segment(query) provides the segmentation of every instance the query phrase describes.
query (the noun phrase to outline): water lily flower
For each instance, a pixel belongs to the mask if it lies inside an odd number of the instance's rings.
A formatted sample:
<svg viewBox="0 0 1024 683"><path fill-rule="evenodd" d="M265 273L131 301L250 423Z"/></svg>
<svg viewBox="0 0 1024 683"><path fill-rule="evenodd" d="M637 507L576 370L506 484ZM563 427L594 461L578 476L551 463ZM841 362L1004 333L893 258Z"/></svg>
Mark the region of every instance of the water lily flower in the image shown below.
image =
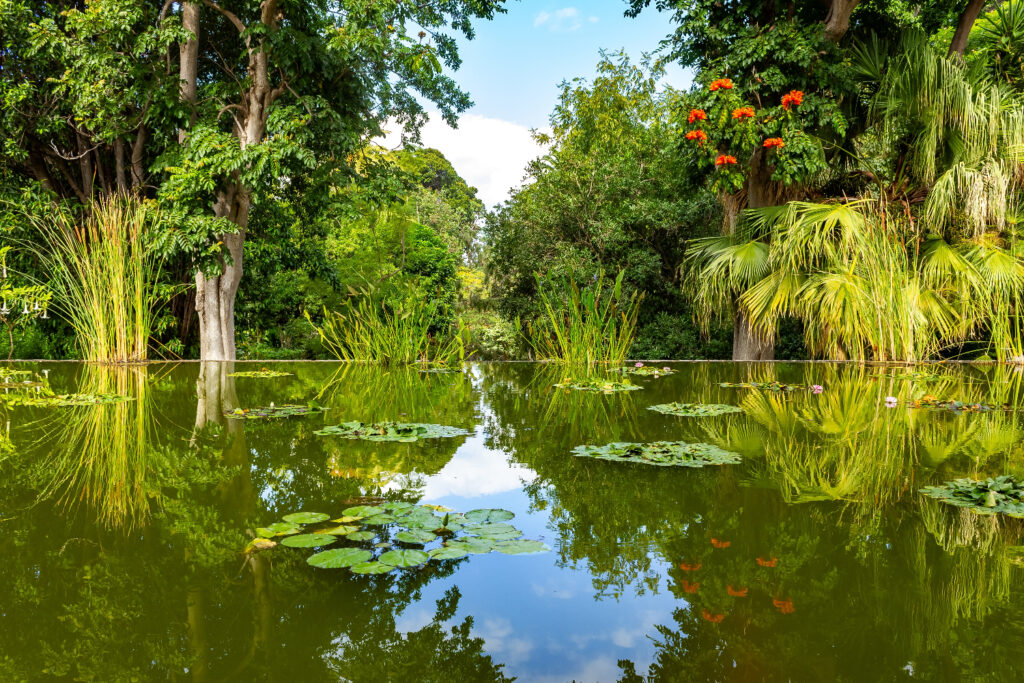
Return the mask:
<svg viewBox="0 0 1024 683"><path fill-rule="evenodd" d="M885 400L885 404L887 408L895 408L898 403L898 399L893 396L887 396Z"/></svg>
<svg viewBox="0 0 1024 683"><path fill-rule="evenodd" d="M730 596L735 597L747 597L749 589L746 587L738 588L734 588L730 585L727 585L727 591Z"/></svg>
<svg viewBox="0 0 1024 683"><path fill-rule="evenodd" d="M812 392L814 394L820 394L824 391L822 385L820 385L816 384L811 386Z"/></svg>
<svg viewBox="0 0 1024 683"><path fill-rule="evenodd" d="M720 540L716 538L711 538L711 543L715 548L722 549L727 548L731 546L731 542L725 541Z"/></svg>
<svg viewBox="0 0 1024 683"><path fill-rule="evenodd" d="M762 567L775 567L777 562L777 558L773 556L770 560L760 557L756 558L757 564Z"/></svg>
<svg viewBox="0 0 1024 683"><path fill-rule="evenodd" d="M637 368L641 368L643 367L643 363L638 361L638 362L635 363L635 367Z"/></svg>
<svg viewBox="0 0 1024 683"><path fill-rule="evenodd" d="M720 623L724 618L725 614L714 614L710 613L706 608L702 612L702 618L707 621L713 623Z"/></svg>
<svg viewBox="0 0 1024 683"><path fill-rule="evenodd" d="M663 371L668 372L670 371L670 367L666 366L664 368L663 366Z"/></svg>

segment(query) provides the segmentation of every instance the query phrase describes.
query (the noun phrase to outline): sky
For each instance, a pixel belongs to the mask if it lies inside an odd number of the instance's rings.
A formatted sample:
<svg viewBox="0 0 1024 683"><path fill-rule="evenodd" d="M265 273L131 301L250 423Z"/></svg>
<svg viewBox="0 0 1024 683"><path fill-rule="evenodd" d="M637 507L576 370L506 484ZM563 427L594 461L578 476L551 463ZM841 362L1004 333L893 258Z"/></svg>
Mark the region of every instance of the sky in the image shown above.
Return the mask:
<svg viewBox="0 0 1024 683"><path fill-rule="evenodd" d="M671 30L670 17L649 8L636 19L624 18L626 0L513 0L506 3L507 13L497 16L493 21L476 23L476 36L473 41L460 40L461 68L452 74L461 87L469 93L475 105L461 117L458 129L454 130L434 115L422 131L422 144L440 149L489 207L507 199L510 189L521 184L526 164L544 151L531 139L530 130L547 128L549 115L557 102L560 82L578 77L592 78L601 50L625 50L633 60L639 60L644 52L654 51ZM663 82L678 88L688 87L691 78L679 67L670 67ZM385 145L394 146L395 136L388 136Z"/></svg>

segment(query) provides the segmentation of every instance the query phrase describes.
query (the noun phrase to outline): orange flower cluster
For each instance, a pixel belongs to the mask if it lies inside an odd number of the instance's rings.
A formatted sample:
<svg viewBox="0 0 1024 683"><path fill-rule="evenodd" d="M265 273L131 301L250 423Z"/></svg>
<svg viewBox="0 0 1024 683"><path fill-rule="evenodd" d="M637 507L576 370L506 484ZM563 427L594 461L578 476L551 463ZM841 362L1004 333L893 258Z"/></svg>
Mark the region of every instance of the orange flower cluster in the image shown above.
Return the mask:
<svg viewBox="0 0 1024 683"><path fill-rule="evenodd" d="M703 121L707 119L707 115L705 111L701 109L691 109L689 113L688 119L688 123L692 124L693 123L698 120Z"/></svg>
<svg viewBox="0 0 1024 683"><path fill-rule="evenodd" d="M788 110L793 106L798 106L802 104L804 93L801 91L795 90L791 90L788 94L784 95L781 102L784 109Z"/></svg>
<svg viewBox="0 0 1024 683"><path fill-rule="evenodd" d="M725 78L719 78L712 81L709 87L710 91L716 91L720 89L733 89L733 83L731 79Z"/></svg>
<svg viewBox="0 0 1024 683"><path fill-rule="evenodd" d="M777 558L773 557L769 560L759 557L756 560L758 565L762 567L775 567L777 562Z"/></svg>
<svg viewBox="0 0 1024 683"><path fill-rule="evenodd" d="M749 106L745 106L733 110L732 115L732 119L742 120L748 118L753 118L755 115L754 109Z"/></svg>
<svg viewBox="0 0 1024 683"><path fill-rule="evenodd" d="M730 596L735 597L747 597L749 589L746 587L738 588L734 588L730 585L727 585L727 591Z"/></svg>
<svg viewBox="0 0 1024 683"><path fill-rule="evenodd" d="M715 161L716 166L728 165L732 164L733 165L738 163L736 157L730 155L720 154Z"/></svg>
<svg viewBox="0 0 1024 683"><path fill-rule="evenodd" d="M788 599L782 600L778 598L773 598L773 604L780 613L785 614L793 613L795 609L792 601Z"/></svg>
<svg viewBox="0 0 1024 683"><path fill-rule="evenodd" d="M782 138L776 138L769 138L764 141L763 146L766 148L781 148L785 146L785 143Z"/></svg>
<svg viewBox="0 0 1024 683"><path fill-rule="evenodd" d="M704 131L700 129L695 129L697 130L690 131L686 133L685 138L692 141L695 140L702 144L704 142L708 139L707 135Z"/></svg>
<svg viewBox="0 0 1024 683"><path fill-rule="evenodd" d="M702 618L707 621L713 623L720 623L724 618L725 614L714 614L710 613L706 608L702 612Z"/></svg>
<svg viewBox="0 0 1024 683"><path fill-rule="evenodd" d="M732 542L724 541L720 540L716 538L711 538L710 540L713 547L720 549L729 548Z"/></svg>

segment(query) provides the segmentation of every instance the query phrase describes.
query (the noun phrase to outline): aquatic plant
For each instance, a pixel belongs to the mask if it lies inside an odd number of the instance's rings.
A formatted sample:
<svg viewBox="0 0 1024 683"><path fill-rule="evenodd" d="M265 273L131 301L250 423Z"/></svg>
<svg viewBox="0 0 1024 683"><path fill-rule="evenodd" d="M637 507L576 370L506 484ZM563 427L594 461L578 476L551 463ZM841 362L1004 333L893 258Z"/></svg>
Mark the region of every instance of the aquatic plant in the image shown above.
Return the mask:
<svg viewBox="0 0 1024 683"><path fill-rule="evenodd" d="M636 366L626 366L613 370L616 372L640 376L655 377L661 377L676 373L676 371L667 366L661 367L647 366L637 362Z"/></svg>
<svg viewBox="0 0 1024 683"><path fill-rule="evenodd" d="M975 480L967 478L957 479L938 486L922 487L921 493L953 506L969 509L977 513L986 515L1001 514L1017 518L1024 518L1024 484L1010 474L984 480Z"/></svg>
<svg viewBox="0 0 1024 683"><path fill-rule="evenodd" d="M946 410L955 413L980 413L996 411L1014 411L1010 405L999 405L982 402L965 402L957 400L941 400L929 394L919 399L909 401L907 405L911 408L928 408L938 410Z"/></svg>
<svg viewBox="0 0 1024 683"><path fill-rule="evenodd" d="M422 361L441 364L460 362L466 360L469 332L460 318L454 330L435 330L440 305L432 299L413 298L397 303L374 297L374 289L368 289L349 299L340 311L331 311L324 308L322 325L314 325L307 311L305 317L315 329L326 348L339 360L375 362L385 364L409 364Z"/></svg>
<svg viewBox="0 0 1024 683"><path fill-rule="evenodd" d="M621 364L627 356L636 334L637 318L642 295L625 296L622 291L622 283L625 271L621 271L609 289L603 273L598 275L592 285L581 289L573 280L563 281L549 288L538 275L538 290L544 313L540 320L528 326L526 337L537 358L552 360L565 364L590 366L601 363Z"/></svg>
<svg viewBox="0 0 1024 683"><path fill-rule="evenodd" d="M382 441L413 442L421 439L436 438L447 438L468 435L468 431L464 429L441 425L431 424L387 422L369 424L361 422L348 422L337 425L328 426L313 433L324 436L339 436L345 438L372 441Z"/></svg>
<svg viewBox="0 0 1024 683"><path fill-rule="evenodd" d="M133 197L117 195L91 204L82 222L78 225L70 212L56 208L44 217L31 219L44 240L44 246L34 248L47 274L55 311L71 325L75 332L75 340L83 359L104 362L139 362L148 359L148 344L154 329L157 289L162 262L151 242L151 229L160 219L154 204Z"/></svg>
<svg viewBox="0 0 1024 683"><path fill-rule="evenodd" d="M722 404L702 404L673 402L673 403L653 405L648 407L648 410L670 415L686 417L710 417L733 413L738 413L743 412L741 408L735 406Z"/></svg>
<svg viewBox="0 0 1024 683"><path fill-rule="evenodd" d="M506 522L514 518L514 513L500 509L478 509L462 514L432 505L417 505L402 501L386 501L379 505L359 505L344 509L343 516L330 522L328 514L304 512L285 515L282 521L257 529L257 537L246 548L246 553L273 548L278 544L268 539L281 537L279 544L284 547L321 549L345 541L358 544L318 551L306 559L310 566L325 569L348 568L352 573L372 575L388 573L396 569L417 567L432 561L458 560L473 554L499 553L513 555L543 553L549 549L540 541L521 539L522 532ZM344 521L343 527L325 526Z"/></svg>
<svg viewBox="0 0 1024 683"><path fill-rule="evenodd" d="M727 451L707 443L695 443L658 441L649 443L631 443L617 442L602 446L582 445L572 449L572 455L621 462L632 462L660 466L675 466L697 468L713 465L738 464L741 459L739 454Z"/></svg>
<svg viewBox="0 0 1024 683"><path fill-rule="evenodd" d="M272 370L266 368L262 368L257 371L244 371L229 373L229 377L262 378L277 378L287 376L291 376L293 373Z"/></svg>
<svg viewBox="0 0 1024 683"><path fill-rule="evenodd" d="M281 418L312 414L326 411L326 409L313 401L305 405L285 404L278 406L272 404L266 407L247 409L238 408L224 411L225 417L236 419L258 419Z"/></svg>
<svg viewBox="0 0 1024 683"><path fill-rule="evenodd" d="M61 407L111 404L132 401L131 397L118 394L69 394L57 395L47 390L42 392L10 393L0 394L0 404L9 407L23 406L30 407ZM40 385L32 384L36 388L40 388Z"/></svg>
<svg viewBox="0 0 1024 683"><path fill-rule="evenodd" d="M754 381L750 382L741 382L737 383L729 382L725 382L719 383L719 386L725 388L756 388L778 393L787 392L791 392L800 389L805 389L805 385L793 384L786 384L775 381L767 382L761 382Z"/></svg>
<svg viewBox="0 0 1024 683"><path fill-rule="evenodd" d="M561 383L555 384L554 387L585 391L589 391L605 393L612 393L622 391L630 391L642 389L642 387L631 383L599 378L581 379L564 378Z"/></svg>

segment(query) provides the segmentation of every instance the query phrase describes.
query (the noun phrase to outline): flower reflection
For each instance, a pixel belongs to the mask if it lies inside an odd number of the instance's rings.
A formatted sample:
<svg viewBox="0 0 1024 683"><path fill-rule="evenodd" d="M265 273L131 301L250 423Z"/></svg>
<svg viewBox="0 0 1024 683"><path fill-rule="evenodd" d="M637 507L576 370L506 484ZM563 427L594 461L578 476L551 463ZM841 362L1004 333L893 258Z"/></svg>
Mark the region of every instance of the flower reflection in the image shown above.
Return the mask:
<svg viewBox="0 0 1024 683"><path fill-rule="evenodd" d="M724 618L725 614L713 614L706 609L702 610L702 618L706 621L713 623L720 623Z"/></svg>
<svg viewBox="0 0 1024 683"><path fill-rule="evenodd" d="M684 579L681 583L683 590L687 593L691 594L695 594L698 590L700 586L700 583L692 583Z"/></svg>
<svg viewBox="0 0 1024 683"><path fill-rule="evenodd" d="M758 565L762 567L775 567L777 562L777 558L773 556L770 560L760 557L756 559Z"/></svg>
<svg viewBox="0 0 1024 683"><path fill-rule="evenodd" d="M731 546L731 542L727 541L723 541L716 538L710 538L712 546L716 548L721 549L727 548Z"/></svg>
<svg viewBox="0 0 1024 683"><path fill-rule="evenodd" d="M749 590L747 587L738 588L734 588L730 585L727 585L727 591L730 596L735 597L747 597Z"/></svg>

